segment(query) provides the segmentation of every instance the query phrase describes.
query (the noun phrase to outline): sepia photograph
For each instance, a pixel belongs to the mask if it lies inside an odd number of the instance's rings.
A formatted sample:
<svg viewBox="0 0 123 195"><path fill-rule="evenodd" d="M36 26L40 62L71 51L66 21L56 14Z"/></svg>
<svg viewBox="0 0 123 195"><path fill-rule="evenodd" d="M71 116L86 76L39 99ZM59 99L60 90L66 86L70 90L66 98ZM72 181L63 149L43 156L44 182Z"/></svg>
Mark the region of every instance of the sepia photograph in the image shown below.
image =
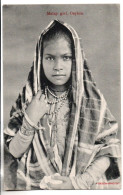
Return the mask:
<svg viewBox="0 0 123 195"><path fill-rule="evenodd" d="M5 4L2 6L3 28L3 123L3 133L4 141L3 146L4 150L3 155L4 168L3 191L54 190L121 190L121 105L120 90L121 86L120 81L120 4L57 4L9 5Z"/></svg>

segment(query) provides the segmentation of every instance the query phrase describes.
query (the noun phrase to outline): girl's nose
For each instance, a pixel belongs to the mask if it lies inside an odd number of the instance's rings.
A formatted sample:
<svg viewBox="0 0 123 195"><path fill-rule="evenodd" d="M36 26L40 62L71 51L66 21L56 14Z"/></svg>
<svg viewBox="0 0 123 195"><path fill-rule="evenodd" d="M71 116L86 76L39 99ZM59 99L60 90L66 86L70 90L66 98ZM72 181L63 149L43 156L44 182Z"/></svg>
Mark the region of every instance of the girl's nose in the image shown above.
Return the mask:
<svg viewBox="0 0 123 195"><path fill-rule="evenodd" d="M62 60L58 59L56 61L55 59L54 68L52 69L57 70L62 70L63 69L62 64Z"/></svg>

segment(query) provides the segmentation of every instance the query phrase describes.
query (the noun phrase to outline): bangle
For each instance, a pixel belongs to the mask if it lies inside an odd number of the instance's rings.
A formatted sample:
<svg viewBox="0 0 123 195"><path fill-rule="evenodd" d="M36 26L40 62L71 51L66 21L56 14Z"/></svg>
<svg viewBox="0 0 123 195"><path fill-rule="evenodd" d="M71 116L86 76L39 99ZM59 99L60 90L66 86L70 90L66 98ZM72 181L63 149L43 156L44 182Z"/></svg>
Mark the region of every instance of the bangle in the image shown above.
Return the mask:
<svg viewBox="0 0 123 195"><path fill-rule="evenodd" d="M82 177L81 180L84 186L88 189L90 189L90 187L87 183Z"/></svg>
<svg viewBox="0 0 123 195"><path fill-rule="evenodd" d="M76 182L80 189L82 189L82 186L86 187L84 188L86 189L90 189L90 185L88 185L86 175L84 173L81 175L77 175L75 178Z"/></svg>
<svg viewBox="0 0 123 195"><path fill-rule="evenodd" d="M26 112L22 112L24 113L24 116L28 124L37 130L45 129L45 128L41 126L39 127L32 122L28 116Z"/></svg>
<svg viewBox="0 0 123 195"><path fill-rule="evenodd" d="M20 131L22 134L27 136L34 135L34 130L29 130L24 128L24 126L22 126L20 130Z"/></svg>
<svg viewBox="0 0 123 195"><path fill-rule="evenodd" d="M26 136L33 135L35 130L32 126L29 125L29 124L26 120L24 116L23 118L23 123L21 127L20 132L24 135L28 135Z"/></svg>

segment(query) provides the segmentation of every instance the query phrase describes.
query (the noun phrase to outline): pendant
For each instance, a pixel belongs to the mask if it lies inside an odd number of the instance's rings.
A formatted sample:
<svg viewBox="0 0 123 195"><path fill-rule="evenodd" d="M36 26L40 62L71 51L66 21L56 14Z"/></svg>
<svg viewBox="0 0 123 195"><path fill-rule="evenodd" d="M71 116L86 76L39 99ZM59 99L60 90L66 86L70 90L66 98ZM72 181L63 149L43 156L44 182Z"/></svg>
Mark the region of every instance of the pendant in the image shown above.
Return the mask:
<svg viewBox="0 0 123 195"><path fill-rule="evenodd" d="M48 124L50 136L51 137L52 124L52 122L48 120Z"/></svg>

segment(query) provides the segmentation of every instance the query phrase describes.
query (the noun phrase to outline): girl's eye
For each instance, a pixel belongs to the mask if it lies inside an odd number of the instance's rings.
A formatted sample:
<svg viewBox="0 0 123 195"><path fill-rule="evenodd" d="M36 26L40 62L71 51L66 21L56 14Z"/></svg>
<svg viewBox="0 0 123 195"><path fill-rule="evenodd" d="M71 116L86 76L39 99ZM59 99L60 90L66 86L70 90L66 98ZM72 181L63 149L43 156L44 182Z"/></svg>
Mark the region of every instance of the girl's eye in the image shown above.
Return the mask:
<svg viewBox="0 0 123 195"><path fill-rule="evenodd" d="M64 56L63 59L64 60L68 61L72 59L72 56Z"/></svg>
<svg viewBox="0 0 123 195"><path fill-rule="evenodd" d="M52 61L54 60L54 58L49 56L45 58L47 59L45 60Z"/></svg>

